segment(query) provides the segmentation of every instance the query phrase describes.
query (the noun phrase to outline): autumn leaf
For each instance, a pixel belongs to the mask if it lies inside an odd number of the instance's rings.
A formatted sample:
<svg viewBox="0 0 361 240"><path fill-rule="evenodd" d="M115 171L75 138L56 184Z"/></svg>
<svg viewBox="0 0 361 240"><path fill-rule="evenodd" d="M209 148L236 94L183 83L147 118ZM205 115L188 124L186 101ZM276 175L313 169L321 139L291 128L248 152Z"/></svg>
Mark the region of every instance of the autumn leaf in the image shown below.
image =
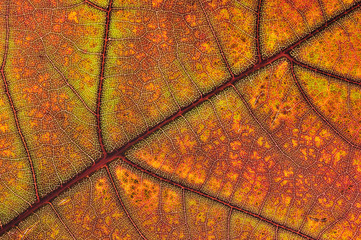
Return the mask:
<svg viewBox="0 0 361 240"><path fill-rule="evenodd" d="M359 195L361 174L361 2L350 0L68 0L2 0L0 4L0 59L1 63L0 108L0 239L361 239L360 222L361 199Z"/></svg>

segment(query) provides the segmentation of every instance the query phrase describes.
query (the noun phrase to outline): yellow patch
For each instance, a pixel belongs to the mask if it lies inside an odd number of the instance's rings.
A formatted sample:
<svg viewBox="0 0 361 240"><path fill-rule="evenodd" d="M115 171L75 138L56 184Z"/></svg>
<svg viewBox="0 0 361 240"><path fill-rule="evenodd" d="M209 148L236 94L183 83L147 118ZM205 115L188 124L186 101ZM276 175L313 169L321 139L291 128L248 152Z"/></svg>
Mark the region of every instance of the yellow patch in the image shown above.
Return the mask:
<svg viewBox="0 0 361 240"><path fill-rule="evenodd" d="M68 18L70 21L75 21L73 22L79 23L77 16L77 12L76 12L72 11L74 12L69 13Z"/></svg>

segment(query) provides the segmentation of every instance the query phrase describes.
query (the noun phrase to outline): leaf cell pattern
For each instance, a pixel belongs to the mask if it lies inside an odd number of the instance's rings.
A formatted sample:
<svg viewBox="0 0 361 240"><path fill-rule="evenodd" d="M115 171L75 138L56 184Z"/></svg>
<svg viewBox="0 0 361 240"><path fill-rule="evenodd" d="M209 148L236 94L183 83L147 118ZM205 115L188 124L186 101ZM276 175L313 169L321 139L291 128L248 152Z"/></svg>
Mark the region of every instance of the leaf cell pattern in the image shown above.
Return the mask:
<svg viewBox="0 0 361 240"><path fill-rule="evenodd" d="M361 55L361 2L351 0L240 0L5 0L0 3L0 59L1 63L0 108L0 239L360 239L361 123L360 59Z"/></svg>

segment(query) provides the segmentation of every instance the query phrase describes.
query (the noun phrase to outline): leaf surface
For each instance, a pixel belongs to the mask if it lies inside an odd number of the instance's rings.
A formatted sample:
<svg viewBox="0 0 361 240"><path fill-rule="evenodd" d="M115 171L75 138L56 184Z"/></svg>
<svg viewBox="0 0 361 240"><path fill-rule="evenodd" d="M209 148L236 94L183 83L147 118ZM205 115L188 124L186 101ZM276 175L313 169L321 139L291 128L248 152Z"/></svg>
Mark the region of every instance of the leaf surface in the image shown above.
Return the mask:
<svg viewBox="0 0 361 240"><path fill-rule="evenodd" d="M0 113L0 239L359 239L361 150L360 27L361 5L358 1L236 0L189 1L185 0L140 0L136 1L120 0L4 0L0 5L0 58L1 62Z"/></svg>

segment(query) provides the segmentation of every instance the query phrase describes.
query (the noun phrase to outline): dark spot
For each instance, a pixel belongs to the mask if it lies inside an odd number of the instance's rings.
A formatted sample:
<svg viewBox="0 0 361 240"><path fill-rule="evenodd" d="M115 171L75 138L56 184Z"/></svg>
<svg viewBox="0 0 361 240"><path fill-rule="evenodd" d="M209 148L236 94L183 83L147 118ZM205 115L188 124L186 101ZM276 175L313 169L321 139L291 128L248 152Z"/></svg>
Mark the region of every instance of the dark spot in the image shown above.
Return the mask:
<svg viewBox="0 0 361 240"><path fill-rule="evenodd" d="M125 183L129 182L127 181L129 180L125 177L123 177L122 181Z"/></svg>

